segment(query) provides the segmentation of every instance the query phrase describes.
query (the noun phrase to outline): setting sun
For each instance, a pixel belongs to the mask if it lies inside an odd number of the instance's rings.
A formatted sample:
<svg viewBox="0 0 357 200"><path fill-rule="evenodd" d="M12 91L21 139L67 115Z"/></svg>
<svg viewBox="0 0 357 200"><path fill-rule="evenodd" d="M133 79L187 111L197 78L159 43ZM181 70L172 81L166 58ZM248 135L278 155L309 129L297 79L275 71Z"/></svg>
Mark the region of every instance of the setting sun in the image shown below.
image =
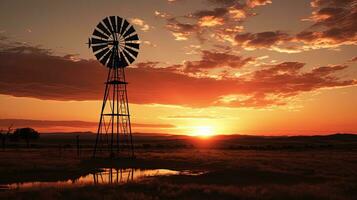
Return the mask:
<svg viewBox="0 0 357 200"><path fill-rule="evenodd" d="M213 128L210 126L196 126L198 127L194 127L193 130L192 136L195 136L205 138L213 136L214 134Z"/></svg>

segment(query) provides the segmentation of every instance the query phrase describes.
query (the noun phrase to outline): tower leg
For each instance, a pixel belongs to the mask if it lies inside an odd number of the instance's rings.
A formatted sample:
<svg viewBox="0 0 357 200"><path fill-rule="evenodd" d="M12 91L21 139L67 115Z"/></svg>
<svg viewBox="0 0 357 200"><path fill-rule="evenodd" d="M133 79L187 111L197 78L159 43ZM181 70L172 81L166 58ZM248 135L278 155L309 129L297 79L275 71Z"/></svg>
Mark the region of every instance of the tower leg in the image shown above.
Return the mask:
<svg viewBox="0 0 357 200"><path fill-rule="evenodd" d="M126 108L128 116L128 126L129 130L127 131L129 131L130 143L131 157L134 158L134 148L132 136L131 123L130 118L130 114L128 102L129 102L128 99L126 84L124 86L125 95L126 107ZM124 68L122 68L123 79L125 83L125 75Z"/></svg>
<svg viewBox="0 0 357 200"><path fill-rule="evenodd" d="M113 70L109 69L108 75L107 77L107 81L105 85L105 90L103 100L101 111L101 113L100 117L99 124L96 137L95 145L92 157L95 158L98 147L98 144L101 131L103 119L103 116L106 103L108 97L109 91L108 81L110 80L111 72Z"/></svg>
<svg viewBox="0 0 357 200"><path fill-rule="evenodd" d="M104 150L108 153L110 158L121 156L129 157L133 158L134 156L133 138L132 137L130 117L128 101L126 84L125 79L124 68L114 68L109 70L104 93L103 101L96 138L93 154L93 158L97 157L98 152ZM102 135L109 136L106 141L101 140ZM116 146L116 152L115 149L115 144Z"/></svg>

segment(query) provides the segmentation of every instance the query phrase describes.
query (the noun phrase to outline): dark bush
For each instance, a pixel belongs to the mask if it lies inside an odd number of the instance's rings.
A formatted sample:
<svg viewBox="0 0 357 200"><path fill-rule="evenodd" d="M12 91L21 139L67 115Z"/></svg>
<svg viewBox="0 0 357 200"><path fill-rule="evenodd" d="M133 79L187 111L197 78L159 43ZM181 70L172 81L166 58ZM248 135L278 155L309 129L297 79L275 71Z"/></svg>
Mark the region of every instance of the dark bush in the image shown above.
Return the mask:
<svg viewBox="0 0 357 200"><path fill-rule="evenodd" d="M39 138L40 134L35 130L27 127L28 128L20 128L16 129L12 135L13 138L18 139L24 139L26 142L28 148L30 145L30 140L34 140Z"/></svg>

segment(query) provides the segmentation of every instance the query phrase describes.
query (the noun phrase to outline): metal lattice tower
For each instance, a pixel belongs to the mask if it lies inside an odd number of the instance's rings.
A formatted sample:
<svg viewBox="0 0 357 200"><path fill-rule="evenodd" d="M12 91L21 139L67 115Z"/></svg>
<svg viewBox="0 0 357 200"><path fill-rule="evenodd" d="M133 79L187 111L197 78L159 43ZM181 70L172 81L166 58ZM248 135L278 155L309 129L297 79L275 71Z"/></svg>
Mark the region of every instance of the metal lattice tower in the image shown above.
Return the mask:
<svg viewBox="0 0 357 200"><path fill-rule="evenodd" d="M105 83L105 90L96 139L93 155L94 158L99 154L109 154L110 158L117 157L134 157L134 151L128 102L127 89L127 83L125 77L125 68L134 61L138 54L139 46L139 39L133 26L129 24L126 20L116 16L111 16L104 19L97 26L88 42L90 48L91 46L97 59L105 66L109 67L107 79Z"/></svg>

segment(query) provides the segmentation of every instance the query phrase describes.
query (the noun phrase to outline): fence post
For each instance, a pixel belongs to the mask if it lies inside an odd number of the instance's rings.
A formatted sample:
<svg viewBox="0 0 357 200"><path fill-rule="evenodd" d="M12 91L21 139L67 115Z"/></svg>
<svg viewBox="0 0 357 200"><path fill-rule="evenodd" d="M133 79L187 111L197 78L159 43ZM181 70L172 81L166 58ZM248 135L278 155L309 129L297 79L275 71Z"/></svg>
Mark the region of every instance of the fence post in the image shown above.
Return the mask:
<svg viewBox="0 0 357 200"><path fill-rule="evenodd" d="M79 159L80 157L80 136L78 135L76 135L76 139L77 149L77 155Z"/></svg>

